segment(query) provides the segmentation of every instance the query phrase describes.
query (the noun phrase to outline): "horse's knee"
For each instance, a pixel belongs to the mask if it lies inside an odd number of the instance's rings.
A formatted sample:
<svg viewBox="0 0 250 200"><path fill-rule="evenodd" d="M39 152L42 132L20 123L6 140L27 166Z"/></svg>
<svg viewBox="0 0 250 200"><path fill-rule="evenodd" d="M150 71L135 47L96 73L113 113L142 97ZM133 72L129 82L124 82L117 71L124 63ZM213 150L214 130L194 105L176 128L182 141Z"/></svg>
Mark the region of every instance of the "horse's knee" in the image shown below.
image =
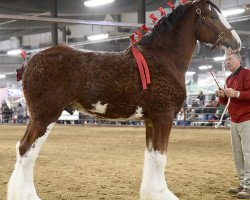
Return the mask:
<svg viewBox="0 0 250 200"><path fill-rule="evenodd" d="M39 138L43 136L46 132L47 126L45 124L39 123L32 123L29 128L25 134L25 136L21 142L20 143L19 150L20 156L22 156L30 149L32 144Z"/></svg>

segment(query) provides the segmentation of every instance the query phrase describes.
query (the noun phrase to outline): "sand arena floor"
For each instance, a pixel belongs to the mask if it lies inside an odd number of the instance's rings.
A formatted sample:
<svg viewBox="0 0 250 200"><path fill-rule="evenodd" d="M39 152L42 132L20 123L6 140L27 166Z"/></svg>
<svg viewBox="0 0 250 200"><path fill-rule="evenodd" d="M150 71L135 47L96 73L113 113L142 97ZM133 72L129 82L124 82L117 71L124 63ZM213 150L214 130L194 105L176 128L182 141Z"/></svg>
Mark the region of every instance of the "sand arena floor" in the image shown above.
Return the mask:
<svg viewBox="0 0 250 200"><path fill-rule="evenodd" d="M124 128L102 127L68 126L55 125L47 141L41 151L35 169L35 183L39 196L43 200L139 200L138 192L140 187L144 155L145 143L145 139L144 128ZM173 129L171 135L169 146L167 166L166 171L168 186L181 200L228 200L237 198L227 194L228 187L237 184L237 180L231 153L229 130L203 129ZM6 199L6 191L7 183L13 169L15 160L15 144L24 132L26 126L12 126L0 125L0 200Z"/></svg>

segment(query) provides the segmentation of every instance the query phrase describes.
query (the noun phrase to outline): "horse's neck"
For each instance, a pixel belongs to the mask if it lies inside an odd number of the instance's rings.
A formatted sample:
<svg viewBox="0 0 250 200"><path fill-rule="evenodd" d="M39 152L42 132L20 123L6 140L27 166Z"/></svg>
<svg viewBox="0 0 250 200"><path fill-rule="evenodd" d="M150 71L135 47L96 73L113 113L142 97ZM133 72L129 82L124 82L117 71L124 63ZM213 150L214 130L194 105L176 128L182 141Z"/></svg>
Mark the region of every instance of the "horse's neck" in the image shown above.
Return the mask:
<svg viewBox="0 0 250 200"><path fill-rule="evenodd" d="M160 37L156 38L157 41L152 42L152 44L144 47L151 52L157 61L170 68L172 72L181 82L181 83L185 84L185 74L188 69L195 47L196 43L194 28L195 13L193 9L189 9L186 13L184 18L181 23L178 27L172 30L172 32L164 33L161 34Z"/></svg>

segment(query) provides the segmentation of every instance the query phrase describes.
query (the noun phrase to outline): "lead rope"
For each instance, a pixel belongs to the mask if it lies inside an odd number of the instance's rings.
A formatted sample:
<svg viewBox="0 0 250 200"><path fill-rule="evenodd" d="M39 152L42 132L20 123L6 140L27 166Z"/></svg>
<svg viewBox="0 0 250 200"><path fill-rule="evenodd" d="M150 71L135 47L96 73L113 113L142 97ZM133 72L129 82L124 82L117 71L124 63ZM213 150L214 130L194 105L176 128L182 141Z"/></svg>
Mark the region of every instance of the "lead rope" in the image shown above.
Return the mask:
<svg viewBox="0 0 250 200"><path fill-rule="evenodd" d="M229 96L228 101L225 108L224 109L224 110L219 121L215 126L215 128L219 128L222 123L224 115L226 114L226 112L228 109L229 104L230 104L231 99ZM223 61L221 64L222 65L222 69L224 77L225 84L225 88L227 88L226 81L225 69L225 65Z"/></svg>
<svg viewBox="0 0 250 200"><path fill-rule="evenodd" d="M217 85L219 89L221 89L218 83L218 82L210 69L205 59L205 56L202 57L203 61L207 67L214 80Z"/></svg>
<svg viewBox="0 0 250 200"><path fill-rule="evenodd" d="M230 103L231 98L228 98L228 101L226 106L223 112L219 121L215 126L215 128L219 128L219 127L221 124L223 120L223 118L227 110ZM210 73L214 79L214 80L216 83L219 89L221 90L221 89L215 77L209 67L205 59L205 56L202 57L204 63L205 63ZM225 62L221 63L222 67L222 69L224 77L225 84L225 88L227 88L226 83L225 67L224 63Z"/></svg>

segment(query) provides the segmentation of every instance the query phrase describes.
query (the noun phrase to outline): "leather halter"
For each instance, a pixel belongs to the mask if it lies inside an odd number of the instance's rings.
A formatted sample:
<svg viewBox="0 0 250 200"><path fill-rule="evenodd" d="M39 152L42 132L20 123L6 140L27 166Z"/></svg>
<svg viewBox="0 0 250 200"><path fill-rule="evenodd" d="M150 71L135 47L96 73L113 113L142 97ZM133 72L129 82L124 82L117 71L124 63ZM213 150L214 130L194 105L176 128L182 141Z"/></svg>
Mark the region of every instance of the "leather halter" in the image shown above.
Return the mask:
<svg viewBox="0 0 250 200"><path fill-rule="evenodd" d="M211 50L213 50L219 46L220 46L223 39L227 34L233 30L235 29L232 26L231 28L226 30L225 32L221 32L210 23L207 22L205 18L205 17L202 16L202 13L200 8L196 5L196 15L197 13L199 17L198 21L199 23L197 32L196 37L196 39L198 35L199 36L201 25L205 25L211 29L217 34L218 34L217 40L215 42L212 47L210 47L204 43L202 42L200 43L202 43Z"/></svg>

